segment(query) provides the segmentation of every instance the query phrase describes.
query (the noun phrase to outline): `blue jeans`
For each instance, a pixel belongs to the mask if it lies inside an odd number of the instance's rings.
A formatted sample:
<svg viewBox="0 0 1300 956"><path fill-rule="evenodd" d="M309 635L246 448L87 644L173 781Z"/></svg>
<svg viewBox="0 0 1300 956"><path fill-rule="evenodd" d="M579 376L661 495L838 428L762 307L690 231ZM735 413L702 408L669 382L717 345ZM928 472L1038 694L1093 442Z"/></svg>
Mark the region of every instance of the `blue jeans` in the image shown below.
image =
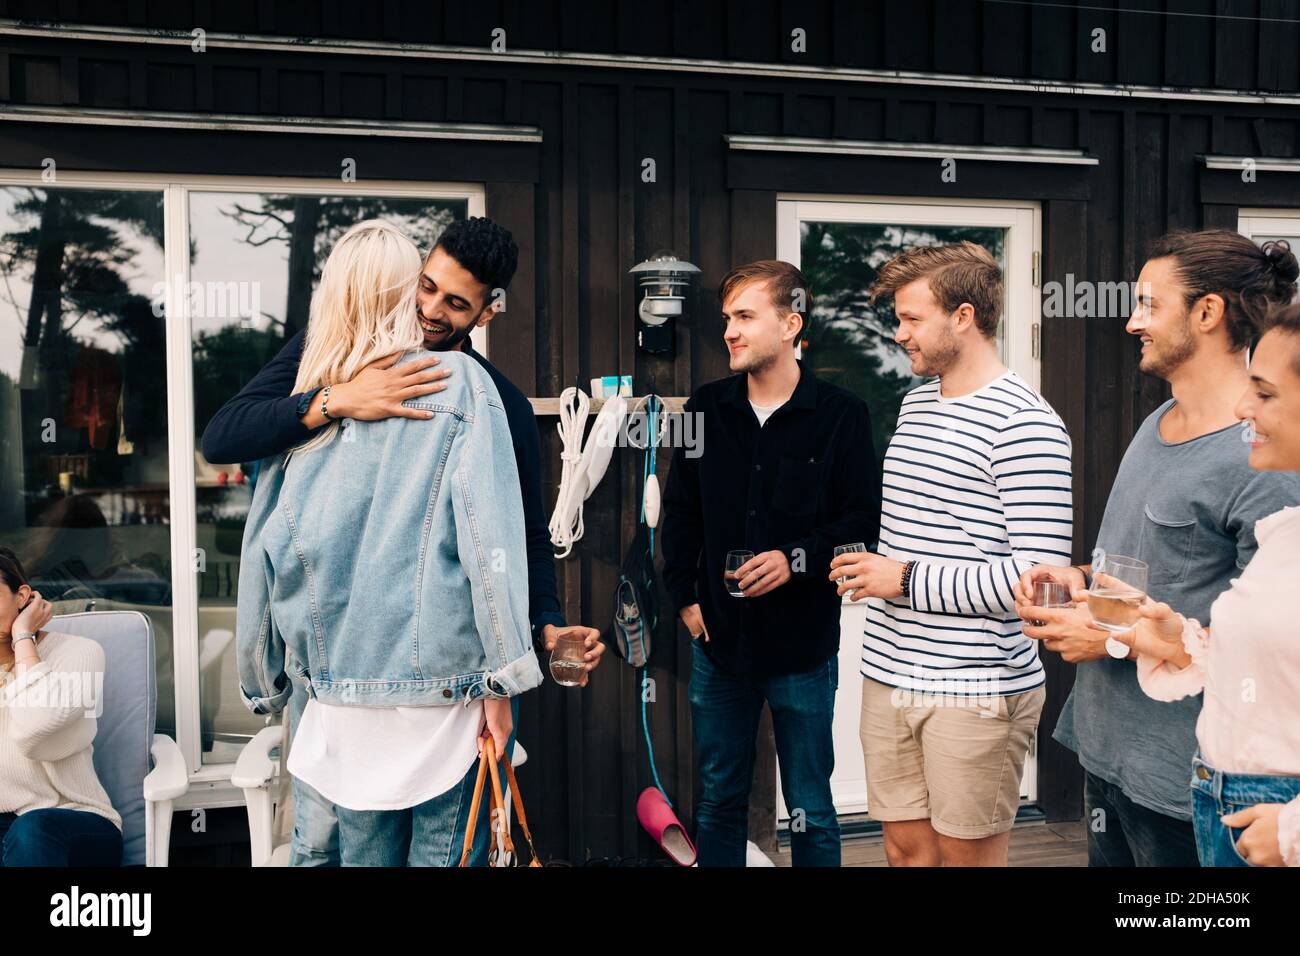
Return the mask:
<svg viewBox="0 0 1300 956"><path fill-rule="evenodd" d="M64 808L33 809L20 815L10 812L0 813L1 867L121 867L123 847L121 831L112 821L96 813Z"/></svg>
<svg viewBox="0 0 1300 956"><path fill-rule="evenodd" d="M1190 822L1150 809L1133 801L1116 785L1091 773L1085 772L1085 821L1088 826L1088 866L1093 867L1192 867L1198 866L1193 828Z"/></svg>
<svg viewBox="0 0 1300 956"><path fill-rule="evenodd" d="M456 867L461 857L479 765L477 759L460 782L440 795L414 807L395 811L357 811L336 805L341 862L343 866L395 867L415 866ZM469 864L477 867L486 864L489 845L490 824L488 811L491 794L491 781L485 781Z"/></svg>
<svg viewBox="0 0 1300 956"><path fill-rule="evenodd" d="M1230 828L1221 822L1220 817L1262 803L1288 803L1300 794L1300 777L1273 775L1224 773L1208 765L1198 753L1194 758L1191 785L1196 843L1201 865L1208 867L1249 867L1234 845L1244 832L1243 828Z"/></svg>
<svg viewBox="0 0 1300 956"><path fill-rule="evenodd" d="M336 867L342 863L339 845L339 822L335 805L305 783L292 777L294 817L289 866ZM291 724L291 736L295 732L304 710L307 695L300 685L295 684L287 711ZM518 721L518 697L512 699L512 731L508 744L508 749L513 750ZM487 858L479 855L479 841L476 837L474 854L471 859L472 865L481 865ZM488 802L486 794L483 801L485 807ZM481 851L486 854L486 842Z"/></svg>
<svg viewBox="0 0 1300 956"><path fill-rule="evenodd" d="M293 797L293 826L289 866L336 867L340 865L338 841L338 825L334 805L311 787L296 778L291 778ZM302 685L295 682L286 715L290 722L291 740L300 723L308 695Z"/></svg>
<svg viewBox="0 0 1300 956"><path fill-rule="evenodd" d="M699 866L745 866L749 799L755 759L755 737L765 700L771 710L783 797L791 812L791 846L793 866L841 866L840 830L829 781L834 767L832 716L838 680L838 659L834 658L808 672L758 679L738 677L722 672L699 646L694 647L689 693L702 794L696 816Z"/></svg>

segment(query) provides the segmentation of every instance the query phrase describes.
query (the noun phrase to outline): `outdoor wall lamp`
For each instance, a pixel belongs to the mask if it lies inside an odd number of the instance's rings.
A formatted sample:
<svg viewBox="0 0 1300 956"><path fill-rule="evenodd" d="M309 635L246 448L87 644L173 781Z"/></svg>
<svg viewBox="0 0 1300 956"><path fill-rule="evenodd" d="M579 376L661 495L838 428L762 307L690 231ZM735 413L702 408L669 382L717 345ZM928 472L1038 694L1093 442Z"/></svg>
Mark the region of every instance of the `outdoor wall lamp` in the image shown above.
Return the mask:
<svg viewBox="0 0 1300 956"><path fill-rule="evenodd" d="M638 306L637 345L642 350L654 354L672 353L674 348L674 319L683 314L683 303L687 289L700 269L691 263L677 259L672 253L664 251L657 254L631 268L629 272L635 275L643 294Z"/></svg>

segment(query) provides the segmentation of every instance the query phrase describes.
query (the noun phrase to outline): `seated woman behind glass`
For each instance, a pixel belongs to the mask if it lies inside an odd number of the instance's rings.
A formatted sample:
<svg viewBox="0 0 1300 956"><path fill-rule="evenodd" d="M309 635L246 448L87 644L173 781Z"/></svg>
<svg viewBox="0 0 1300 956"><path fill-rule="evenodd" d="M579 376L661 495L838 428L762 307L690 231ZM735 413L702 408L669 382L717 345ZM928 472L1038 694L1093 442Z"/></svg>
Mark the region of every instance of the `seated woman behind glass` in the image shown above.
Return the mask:
<svg viewBox="0 0 1300 956"><path fill-rule="evenodd" d="M121 818L113 808L92 764L93 742L97 728L95 709L106 661L100 644L82 637L42 630L52 617L50 604L32 589L18 557L9 549L0 547L0 866L119 866L122 858Z"/></svg>

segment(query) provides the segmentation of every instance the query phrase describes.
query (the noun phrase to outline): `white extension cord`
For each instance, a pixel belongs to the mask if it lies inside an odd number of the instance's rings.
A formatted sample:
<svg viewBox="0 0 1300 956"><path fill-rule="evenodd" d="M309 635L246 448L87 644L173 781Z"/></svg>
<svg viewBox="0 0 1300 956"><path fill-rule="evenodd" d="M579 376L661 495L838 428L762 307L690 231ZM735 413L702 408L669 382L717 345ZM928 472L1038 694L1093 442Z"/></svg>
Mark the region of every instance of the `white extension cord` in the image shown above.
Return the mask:
<svg viewBox="0 0 1300 956"><path fill-rule="evenodd" d="M627 403L621 395L606 400L584 445L583 437L590 407L590 398L578 388L570 387L561 392L558 430L560 436L562 466L560 486L555 507L548 526L557 559L567 557L572 551L573 544L583 536L583 503L595 489L608 467L627 411Z"/></svg>
<svg viewBox="0 0 1300 956"><path fill-rule="evenodd" d="M557 548L556 557L567 557L575 541L581 538L584 530L581 503L586 495L577 496L576 508L573 502L582 454L581 447L590 405L590 398L578 388L570 387L563 391L560 398L559 420L557 430L560 436L562 469L559 489L555 508L548 525L552 544Z"/></svg>

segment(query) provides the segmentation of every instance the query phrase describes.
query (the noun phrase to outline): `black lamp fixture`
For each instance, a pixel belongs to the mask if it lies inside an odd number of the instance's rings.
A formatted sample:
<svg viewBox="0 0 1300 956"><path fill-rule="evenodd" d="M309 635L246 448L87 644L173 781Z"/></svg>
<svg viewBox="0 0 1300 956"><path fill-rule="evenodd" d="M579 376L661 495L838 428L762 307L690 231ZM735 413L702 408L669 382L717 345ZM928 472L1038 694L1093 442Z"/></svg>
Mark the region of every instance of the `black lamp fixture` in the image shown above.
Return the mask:
<svg viewBox="0 0 1300 956"><path fill-rule="evenodd" d="M638 305L637 346L643 351L656 354L671 354L674 349L674 319L682 314L685 294L699 268L690 263L675 257L671 252L662 251L630 269L643 293Z"/></svg>

